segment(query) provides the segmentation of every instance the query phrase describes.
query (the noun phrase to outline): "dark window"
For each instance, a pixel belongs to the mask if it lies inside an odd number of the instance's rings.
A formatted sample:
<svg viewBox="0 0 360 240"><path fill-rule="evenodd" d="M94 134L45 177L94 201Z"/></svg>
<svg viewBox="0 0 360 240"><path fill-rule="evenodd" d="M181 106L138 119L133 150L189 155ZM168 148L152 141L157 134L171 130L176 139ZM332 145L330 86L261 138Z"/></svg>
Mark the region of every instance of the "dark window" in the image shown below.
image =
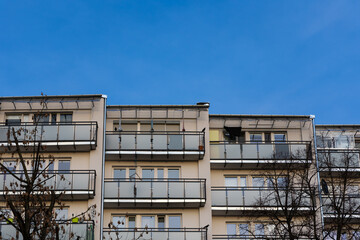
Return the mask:
<svg viewBox="0 0 360 240"><path fill-rule="evenodd" d="M60 114L60 123L71 123L72 121L72 114Z"/></svg>

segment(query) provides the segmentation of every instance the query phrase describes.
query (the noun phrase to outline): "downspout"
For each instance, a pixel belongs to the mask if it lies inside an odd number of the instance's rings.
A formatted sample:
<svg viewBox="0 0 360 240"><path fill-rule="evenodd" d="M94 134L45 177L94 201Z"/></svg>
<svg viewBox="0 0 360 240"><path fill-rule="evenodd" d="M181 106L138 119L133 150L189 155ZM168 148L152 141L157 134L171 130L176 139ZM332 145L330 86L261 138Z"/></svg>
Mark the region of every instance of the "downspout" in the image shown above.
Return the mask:
<svg viewBox="0 0 360 240"><path fill-rule="evenodd" d="M106 113L107 99L107 95L102 95L103 99L104 97L103 120L103 133L102 131L103 137L102 156L102 169L101 188L101 194L100 219L100 239L103 239L103 232L104 210L104 188L105 168L105 161L106 135Z"/></svg>
<svg viewBox="0 0 360 240"><path fill-rule="evenodd" d="M324 219L323 212L322 197L322 193L320 177L319 164L318 154L317 149L316 130L315 125L315 115L311 115L310 118L312 119L313 129L313 135L314 143L315 155L316 167L317 173L318 187L320 206L321 220L322 232L324 229Z"/></svg>

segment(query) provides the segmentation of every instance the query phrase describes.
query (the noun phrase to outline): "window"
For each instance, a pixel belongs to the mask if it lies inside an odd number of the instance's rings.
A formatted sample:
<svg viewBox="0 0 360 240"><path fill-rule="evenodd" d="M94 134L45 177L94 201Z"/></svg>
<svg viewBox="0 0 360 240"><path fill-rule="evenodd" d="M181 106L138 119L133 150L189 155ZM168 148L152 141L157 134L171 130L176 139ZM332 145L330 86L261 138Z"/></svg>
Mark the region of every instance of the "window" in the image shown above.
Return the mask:
<svg viewBox="0 0 360 240"><path fill-rule="evenodd" d="M262 142L262 134L260 133L252 133L254 134L250 134L250 142L256 142L254 143L258 142Z"/></svg>
<svg viewBox="0 0 360 240"><path fill-rule="evenodd" d="M6 118L6 125L20 125L21 123L21 115L7 115Z"/></svg>
<svg viewBox="0 0 360 240"><path fill-rule="evenodd" d="M236 235L237 233L236 228L236 224L231 223L229 224L228 222L227 227L227 235Z"/></svg>
<svg viewBox="0 0 360 240"><path fill-rule="evenodd" d="M264 178L262 177L253 177L252 179L252 183L253 187L264 187Z"/></svg>
<svg viewBox="0 0 360 240"><path fill-rule="evenodd" d="M157 178L159 179L163 179L164 177L164 169L158 169L157 172Z"/></svg>
<svg viewBox="0 0 360 240"><path fill-rule="evenodd" d="M126 169L114 169L114 178L126 178Z"/></svg>
<svg viewBox="0 0 360 240"><path fill-rule="evenodd" d="M265 235L264 228L264 224L255 224L255 235L257 236L261 236Z"/></svg>
<svg viewBox="0 0 360 240"><path fill-rule="evenodd" d="M141 223L141 227L144 228L155 228L155 217L153 216L142 216L141 221L142 221Z"/></svg>
<svg viewBox="0 0 360 240"><path fill-rule="evenodd" d="M177 228L181 228L181 216L169 216L169 228L172 229L176 230Z"/></svg>
<svg viewBox="0 0 360 240"><path fill-rule="evenodd" d="M72 114L60 114L60 123L71 123L72 121Z"/></svg>
<svg viewBox="0 0 360 240"><path fill-rule="evenodd" d="M43 124L47 124L45 125L49 124L49 120L50 114L38 114L34 115L34 122L36 123Z"/></svg>
<svg viewBox="0 0 360 240"><path fill-rule="evenodd" d="M135 216L129 216L128 219L129 219L128 224L128 228L135 228L136 226L135 220L136 220Z"/></svg>
<svg viewBox="0 0 360 240"><path fill-rule="evenodd" d="M150 179L154 179L154 169L143 169L142 172L142 178Z"/></svg>
<svg viewBox="0 0 360 240"><path fill-rule="evenodd" d="M129 169L129 175L130 181L134 181L136 178L136 169Z"/></svg>
<svg viewBox="0 0 360 240"><path fill-rule="evenodd" d="M171 179L179 179L179 169L168 169L168 178Z"/></svg>
<svg viewBox="0 0 360 240"><path fill-rule="evenodd" d="M56 209L55 212L56 216L56 220L67 220L68 218L68 209Z"/></svg>
<svg viewBox="0 0 360 240"><path fill-rule="evenodd" d="M160 231L163 231L165 227L165 216L158 216L158 227Z"/></svg>
<svg viewBox="0 0 360 240"><path fill-rule="evenodd" d="M64 173L70 173L70 161L66 160L61 160L60 162L59 160L59 165L58 170L60 170Z"/></svg>
<svg viewBox="0 0 360 240"><path fill-rule="evenodd" d="M51 125L56 125L57 119L57 114L55 113L56 114L51 114Z"/></svg>
<svg viewBox="0 0 360 240"><path fill-rule="evenodd" d="M236 187L238 186L237 177L225 177L225 186L228 187Z"/></svg>
<svg viewBox="0 0 360 240"><path fill-rule="evenodd" d="M113 216L112 221L113 226L116 228L126 228L126 217L124 216Z"/></svg>
<svg viewBox="0 0 360 240"><path fill-rule="evenodd" d="M248 236L249 234L249 225L247 224L240 224L238 225L239 229L239 235L242 236Z"/></svg>
<svg viewBox="0 0 360 240"><path fill-rule="evenodd" d="M274 133L274 138L275 142L286 142L286 134L282 134L276 133L275 135Z"/></svg>

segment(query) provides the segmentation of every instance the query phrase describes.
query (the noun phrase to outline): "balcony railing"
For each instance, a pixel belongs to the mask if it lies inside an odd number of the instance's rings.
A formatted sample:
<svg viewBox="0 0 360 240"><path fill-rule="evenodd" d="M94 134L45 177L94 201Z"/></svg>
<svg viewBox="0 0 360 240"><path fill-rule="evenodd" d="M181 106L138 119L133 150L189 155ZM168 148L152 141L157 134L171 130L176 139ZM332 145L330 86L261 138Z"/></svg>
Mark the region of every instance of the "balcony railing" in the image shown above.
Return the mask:
<svg viewBox="0 0 360 240"><path fill-rule="evenodd" d="M39 192L44 192L44 190L55 191L55 193L60 194L62 199L69 200L84 200L93 198L95 194L95 190L96 170L74 170L68 171L54 170L52 171L47 171L45 175L41 175L38 179L43 181L42 185L39 188ZM4 200L6 196L11 198L11 195L18 196L25 189L19 184L12 184L18 182L15 176L24 180L25 176L23 171L15 171L14 176L9 173L0 172L0 200Z"/></svg>
<svg viewBox="0 0 360 240"><path fill-rule="evenodd" d="M345 151L337 151L332 150L330 151L318 150L318 154L319 162L320 166L319 167L324 169L329 168L333 169L336 168L340 169L349 168L347 169L356 168L360 168L360 164L359 159L360 151L351 151L353 150Z"/></svg>
<svg viewBox="0 0 360 240"><path fill-rule="evenodd" d="M207 228L139 228L135 229L129 228L122 228L120 229L104 229L103 234L103 239L108 240L114 239L129 240L137 239L138 240L149 240L153 239L160 240L207 240Z"/></svg>
<svg viewBox="0 0 360 240"><path fill-rule="evenodd" d="M356 194L339 195L334 197L330 195L323 195L322 198L324 217L330 218L339 217L336 215L340 213L335 210L337 209L341 209L341 217L344 217L348 219L355 218L359 221L360 221L359 216L360 218L360 194Z"/></svg>
<svg viewBox="0 0 360 240"><path fill-rule="evenodd" d="M151 207L164 208L195 208L204 206L206 199L206 179L121 179L117 179L105 179L105 188L104 205L108 208L114 208L118 207L123 208L147 208Z"/></svg>
<svg viewBox="0 0 360 240"><path fill-rule="evenodd" d="M168 131L164 132L159 131L145 132L140 131L134 132L120 131L113 131L109 132L106 132L106 150L107 158L116 157L116 158L123 157L128 158L136 155L139 157L153 159L154 155L157 159L161 160L161 158L179 160L184 159L193 160L202 159L205 152L205 145L204 132L189 131L183 132Z"/></svg>
<svg viewBox="0 0 360 240"><path fill-rule="evenodd" d="M290 161L300 163L309 163L312 158L310 142L269 142L271 143L253 142L238 143L228 142L211 142L210 147L210 155L212 168L228 165L230 167L241 167L248 166L252 168L259 166L259 164L276 163L286 163Z"/></svg>
<svg viewBox="0 0 360 240"><path fill-rule="evenodd" d="M0 145L8 147L14 147L15 145L13 131L18 132L17 137L20 146L23 147L23 151L32 151L31 147L36 143L41 143L45 150L51 151L55 150L62 151L87 151L96 149L97 139L97 131L98 127L97 122L72 122L70 123L38 124L30 123L26 123L6 125L3 123L0 124Z"/></svg>
<svg viewBox="0 0 360 240"><path fill-rule="evenodd" d="M281 236L271 235L254 235L247 234L249 235L212 235L212 239L215 240L228 240L237 239L241 240L246 239L267 240L271 239L272 240L280 240L285 239L286 236L280 237ZM296 239L302 239L307 240L316 239L314 238L313 238L297 236Z"/></svg>
<svg viewBox="0 0 360 240"><path fill-rule="evenodd" d="M59 223L59 229L61 229L59 232L59 239L62 240L77 239L90 240L94 240L94 222L92 221L85 221L87 222L75 223ZM0 239L12 239L23 240L23 238L21 234L11 225L1 221L0 226ZM55 239L50 236L48 236L52 239Z"/></svg>
<svg viewBox="0 0 360 240"><path fill-rule="evenodd" d="M306 191L295 188L281 190L280 188L276 189L268 187L212 187L212 210L214 215L225 215L238 214L239 212L256 211L277 211L281 210L281 206L285 206L289 209L292 208L291 204L293 204L293 209L302 210L310 210L311 203L309 195L304 192Z"/></svg>

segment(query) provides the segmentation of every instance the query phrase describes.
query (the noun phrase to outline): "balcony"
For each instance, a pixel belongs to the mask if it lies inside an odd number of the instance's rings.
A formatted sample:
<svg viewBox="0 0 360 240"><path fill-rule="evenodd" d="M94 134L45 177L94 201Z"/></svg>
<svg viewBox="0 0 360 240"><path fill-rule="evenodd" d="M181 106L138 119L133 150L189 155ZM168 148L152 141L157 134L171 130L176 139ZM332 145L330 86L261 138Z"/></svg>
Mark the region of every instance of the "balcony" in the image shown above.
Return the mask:
<svg viewBox="0 0 360 240"><path fill-rule="evenodd" d="M96 149L97 143L97 128L98 130L97 122L73 122L69 123L41 124L36 125L33 123L22 123L18 125L5 125L4 123L0 124L0 146L5 147L8 149L15 149L15 144L13 134L12 135L13 130L20 133L17 137L20 147L23 152L33 152L33 146L39 143L43 146L42 151L47 151L51 152L56 151L64 152L81 151L88 151Z"/></svg>
<svg viewBox="0 0 360 240"><path fill-rule="evenodd" d="M87 222L77 223L63 223L59 224L59 228L65 230L64 234L61 230L59 233L59 239L64 240L75 239L94 240L94 223L91 221L85 221ZM23 240L23 239L22 235L18 232L16 230L13 226L4 222L0 222L0 239L12 239Z"/></svg>
<svg viewBox="0 0 360 240"><path fill-rule="evenodd" d="M95 194L95 184L96 174L95 170L73 170L71 171L54 171L48 172L43 181L43 186L39 188L39 192L44 192L45 188L58 194L62 194L61 199L66 200L86 200L94 198ZM12 174L0 172L0 201L4 201L6 195L8 198L12 195L15 197L19 195L25 189L18 184L12 184L18 181ZM19 178L25 178L24 171L16 171L14 174ZM42 175L39 179L43 178Z"/></svg>
<svg viewBox="0 0 360 240"><path fill-rule="evenodd" d="M360 176L360 164L359 160L360 150L350 150L343 151L345 150L318 150L319 168L321 176L325 177L331 173L333 177L334 176L344 176L344 174L348 174L349 178L351 176L357 177L355 176Z"/></svg>
<svg viewBox="0 0 360 240"><path fill-rule="evenodd" d="M353 223L360 223L360 194L349 194L345 195L339 195L332 198L331 195L324 195L322 196L324 221L327 223L332 223L336 219L340 218L344 220L341 221L345 221ZM336 211L335 209L341 209L341 212Z"/></svg>
<svg viewBox="0 0 360 240"><path fill-rule="evenodd" d="M105 179L105 184L104 207L107 208L185 208L197 208L205 205L206 197L206 179L125 179Z"/></svg>
<svg viewBox="0 0 360 240"><path fill-rule="evenodd" d="M257 143L249 142L243 143L221 142L211 142L210 147L211 169L248 169L265 168L271 166L275 163L277 167L281 167L283 165L291 163L299 164L299 166L305 166L312 162L311 142L285 142Z"/></svg>
<svg viewBox="0 0 360 240"><path fill-rule="evenodd" d="M212 213L216 216L235 216L247 214L251 215L260 213L261 214L268 213L272 211L281 211L281 205L285 206L289 209L291 208L290 204L292 201L297 203L296 205L297 211L307 211L311 210L311 204L310 197L301 191L297 191L297 188L292 188L291 193L288 193L288 203L286 203L286 190L282 191L278 189L279 193L275 193L274 188L258 187L212 187Z"/></svg>
<svg viewBox="0 0 360 240"><path fill-rule="evenodd" d="M239 239L243 240L247 239L266 240L270 240L268 239L277 240L283 240L285 236L281 237L282 236L263 235L253 235L255 236L248 234L250 235L213 235L212 239L215 240L226 240ZM295 239L311 240L312 238L307 237L303 236L305 237L298 237ZM314 237L313 239L315 239Z"/></svg>
<svg viewBox="0 0 360 240"><path fill-rule="evenodd" d="M103 239L108 240L114 239L129 240L137 239L138 240L181 240L207 240L207 228L138 228L134 229L130 228L123 228L119 229L103 229Z"/></svg>
<svg viewBox="0 0 360 240"><path fill-rule="evenodd" d="M125 132L114 131L110 132L106 132L106 160L131 160L135 159L156 161L169 160L198 160L202 159L205 153L205 147L204 132L163 132L159 131L145 132Z"/></svg>

